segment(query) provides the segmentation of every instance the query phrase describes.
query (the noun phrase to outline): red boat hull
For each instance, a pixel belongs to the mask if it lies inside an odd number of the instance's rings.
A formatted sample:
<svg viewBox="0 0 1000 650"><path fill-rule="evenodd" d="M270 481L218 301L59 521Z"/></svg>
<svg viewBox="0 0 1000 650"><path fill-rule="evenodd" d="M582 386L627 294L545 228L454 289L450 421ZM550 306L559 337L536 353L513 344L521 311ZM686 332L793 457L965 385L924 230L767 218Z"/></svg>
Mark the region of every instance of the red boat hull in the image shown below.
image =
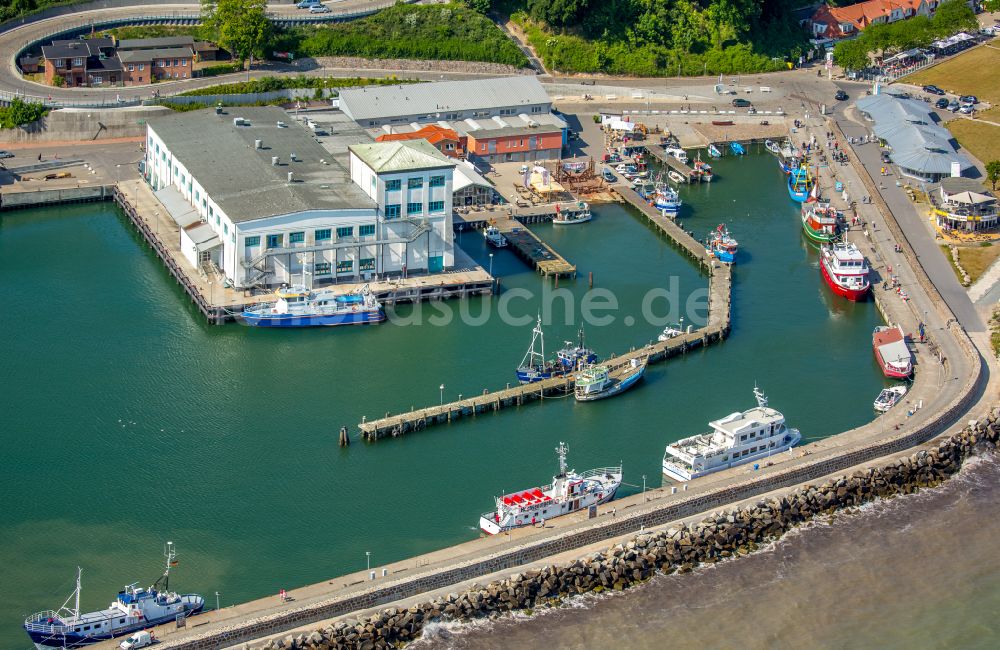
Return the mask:
<svg viewBox="0 0 1000 650"><path fill-rule="evenodd" d="M895 379L908 379L912 373L912 367L909 372L902 372L892 368L883 360L877 349L875 351L875 357L885 377Z"/></svg>
<svg viewBox="0 0 1000 650"><path fill-rule="evenodd" d="M864 300L871 286L869 285L862 289L849 289L841 286L835 282L828 272L825 262L821 260L820 265L821 273L826 283L835 294L846 298L852 301L859 301Z"/></svg>

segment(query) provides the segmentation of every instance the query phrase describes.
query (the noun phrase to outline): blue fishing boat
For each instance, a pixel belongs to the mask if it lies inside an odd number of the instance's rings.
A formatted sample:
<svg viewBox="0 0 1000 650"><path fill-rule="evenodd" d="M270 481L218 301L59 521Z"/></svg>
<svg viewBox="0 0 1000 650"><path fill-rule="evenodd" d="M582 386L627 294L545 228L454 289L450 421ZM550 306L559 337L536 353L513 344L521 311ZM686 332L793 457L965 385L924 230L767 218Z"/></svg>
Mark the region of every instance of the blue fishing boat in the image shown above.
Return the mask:
<svg viewBox="0 0 1000 650"><path fill-rule="evenodd" d="M740 143L732 140L729 144L731 151L736 155L745 155L746 152Z"/></svg>
<svg viewBox="0 0 1000 650"><path fill-rule="evenodd" d="M581 365L591 364L597 361L597 355L592 349L585 347L585 341L584 330L581 328L578 333L578 339L575 345L572 341L565 341L565 345L561 350L557 351L556 359L556 363L562 366L567 371L572 371L577 369Z"/></svg>
<svg viewBox="0 0 1000 650"><path fill-rule="evenodd" d="M166 553L166 570L147 590L134 583L126 586L106 609L85 613L80 613L81 569L77 568L76 589L58 610L48 610L31 615L24 621L24 628L36 647L43 650L47 648L82 648L89 645L149 628L166 622L181 621L200 612L204 607L204 598L197 594L180 594L169 591L169 572L177 563L173 543L168 541Z"/></svg>
<svg viewBox="0 0 1000 650"><path fill-rule="evenodd" d="M711 233L706 241L706 251L713 257L724 263L731 264L735 263L738 246L738 242L729 233L724 224L720 224L715 231Z"/></svg>
<svg viewBox="0 0 1000 650"><path fill-rule="evenodd" d="M788 190L790 197L795 201L800 203L806 201L809 197L812 186L814 182L806 167L800 167L791 171L787 182Z"/></svg>
<svg viewBox="0 0 1000 650"><path fill-rule="evenodd" d="M614 396L632 387L643 377L647 362L646 358L632 359L629 365L624 368L613 372L606 366L591 366L578 374L575 379L574 396L577 401L593 401Z"/></svg>
<svg viewBox="0 0 1000 650"><path fill-rule="evenodd" d="M282 288L276 292L277 301L256 305L245 309L240 315L240 320L248 326L286 328L369 324L382 322L386 318L381 305L366 285L357 291L349 294L337 294L330 290L312 291L300 286Z"/></svg>
<svg viewBox="0 0 1000 650"><path fill-rule="evenodd" d="M518 381L522 384L533 383L565 374L566 368L560 363L553 363L545 360L544 343L544 335L541 328L541 320L540 315L532 332L533 334L530 346L516 371Z"/></svg>
<svg viewBox="0 0 1000 650"><path fill-rule="evenodd" d="M707 149L709 157L716 158L720 158L722 155L721 151L713 144L709 144Z"/></svg>

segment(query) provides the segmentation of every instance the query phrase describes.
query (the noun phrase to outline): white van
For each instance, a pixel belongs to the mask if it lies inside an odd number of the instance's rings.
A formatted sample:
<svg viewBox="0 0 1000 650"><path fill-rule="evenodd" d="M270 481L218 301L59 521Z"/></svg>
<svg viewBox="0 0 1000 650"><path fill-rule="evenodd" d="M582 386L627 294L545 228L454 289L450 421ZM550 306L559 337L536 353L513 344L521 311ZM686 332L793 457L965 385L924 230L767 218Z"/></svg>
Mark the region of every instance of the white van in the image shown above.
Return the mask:
<svg viewBox="0 0 1000 650"><path fill-rule="evenodd" d="M134 633L126 639L120 642L119 647L123 650L133 650L146 647L151 645L154 643L155 639L152 633L144 630Z"/></svg>

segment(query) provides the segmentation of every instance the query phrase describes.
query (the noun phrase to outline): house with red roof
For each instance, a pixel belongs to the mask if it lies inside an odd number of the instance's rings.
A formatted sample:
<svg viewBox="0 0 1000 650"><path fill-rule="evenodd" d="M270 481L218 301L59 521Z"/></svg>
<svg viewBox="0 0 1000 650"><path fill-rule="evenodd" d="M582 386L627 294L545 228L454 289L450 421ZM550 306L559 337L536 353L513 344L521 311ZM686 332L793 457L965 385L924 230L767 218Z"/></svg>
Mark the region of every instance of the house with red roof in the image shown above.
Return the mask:
<svg viewBox="0 0 1000 650"><path fill-rule="evenodd" d="M459 135L456 131L436 124L430 124L412 132L384 134L377 137L375 142L402 141L421 139L425 139L442 153L448 157L458 158L464 155L467 145L467 137Z"/></svg>
<svg viewBox="0 0 1000 650"><path fill-rule="evenodd" d="M822 4L811 17L811 30L813 38L835 40L854 37L870 25L896 22L908 19L918 15L932 16L941 0L867 0L855 4L841 7Z"/></svg>

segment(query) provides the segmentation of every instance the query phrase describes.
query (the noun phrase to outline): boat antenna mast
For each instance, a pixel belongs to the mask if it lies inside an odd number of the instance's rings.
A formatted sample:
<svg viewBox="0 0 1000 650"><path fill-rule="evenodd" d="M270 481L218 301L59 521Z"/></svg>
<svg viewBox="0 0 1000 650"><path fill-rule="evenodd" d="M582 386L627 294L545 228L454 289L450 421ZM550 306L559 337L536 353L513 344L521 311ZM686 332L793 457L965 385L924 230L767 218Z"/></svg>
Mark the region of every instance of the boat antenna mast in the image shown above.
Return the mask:
<svg viewBox="0 0 1000 650"><path fill-rule="evenodd" d="M530 347L520 365L525 368L531 368L536 366L536 357L537 359L537 366L542 369L545 365L544 336L541 327L541 319L540 314L537 317L536 327L534 326L532 339ZM535 347L536 341L539 341L541 351L537 352Z"/></svg>
<svg viewBox="0 0 1000 650"><path fill-rule="evenodd" d="M758 405L761 408L765 408L768 404L768 400L756 383L755 382L754 389L754 395Z"/></svg>
<svg viewBox="0 0 1000 650"><path fill-rule="evenodd" d="M57 612L61 615L64 611L69 614L68 618L78 619L80 610L81 582L82 569L78 566L77 570L76 583L74 592L68 596L66 600ZM71 600L75 601L73 609L69 609L68 606Z"/></svg>
<svg viewBox="0 0 1000 650"><path fill-rule="evenodd" d="M177 565L177 555L173 541L166 541L163 555L166 559L164 573L152 585L151 590L155 590L162 585L162 591L169 591L169 575L171 568Z"/></svg>
<svg viewBox="0 0 1000 650"><path fill-rule="evenodd" d="M568 450L568 446L564 442L560 441L559 445L556 449L559 460L559 477L565 477L567 473L567 469L566 458Z"/></svg>

